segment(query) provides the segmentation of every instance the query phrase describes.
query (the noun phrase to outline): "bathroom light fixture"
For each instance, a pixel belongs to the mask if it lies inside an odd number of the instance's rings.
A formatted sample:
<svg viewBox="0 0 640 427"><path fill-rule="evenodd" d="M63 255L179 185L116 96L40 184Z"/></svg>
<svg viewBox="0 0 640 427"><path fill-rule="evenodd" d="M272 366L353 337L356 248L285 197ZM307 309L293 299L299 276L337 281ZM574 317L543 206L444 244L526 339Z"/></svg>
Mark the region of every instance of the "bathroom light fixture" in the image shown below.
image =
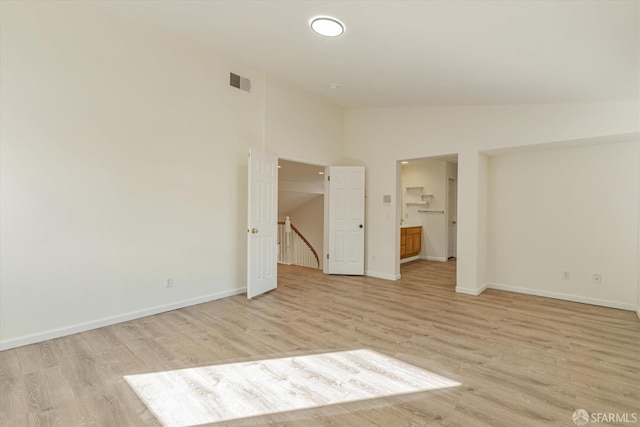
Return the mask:
<svg viewBox="0 0 640 427"><path fill-rule="evenodd" d="M324 175L324 173L325 172L321 171L317 173L320 175Z"/></svg>
<svg viewBox="0 0 640 427"><path fill-rule="evenodd" d="M313 30L317 33L324 36L331 37L335 37L343 34L344 30L344 26L341 22L334 18L324 16L326 17L317 17L311 20L310 25Z"/></svg>
<svg viewBox="0 0 640 427"><path fill-rule="evenodd" d="M407 164L410 162L406 161L401 161L401 164Z"/></svg>

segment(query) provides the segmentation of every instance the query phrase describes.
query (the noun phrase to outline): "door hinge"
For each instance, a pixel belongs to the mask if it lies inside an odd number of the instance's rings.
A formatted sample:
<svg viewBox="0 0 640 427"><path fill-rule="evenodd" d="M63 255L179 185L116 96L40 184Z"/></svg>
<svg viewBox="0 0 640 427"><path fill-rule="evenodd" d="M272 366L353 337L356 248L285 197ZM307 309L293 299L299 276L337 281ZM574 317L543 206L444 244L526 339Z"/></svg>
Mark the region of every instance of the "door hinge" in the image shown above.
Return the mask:
<svg viewBox="0 0 640 427"><path fill-rule="evenodd" d="M330 176L327 176L327 180L330 181Z"/></svg>
<svg viewBox="0 0 640 427"><path fill-rule="evenodd" d="M326 258L329 259L329 255L328 252Z"/></svg>

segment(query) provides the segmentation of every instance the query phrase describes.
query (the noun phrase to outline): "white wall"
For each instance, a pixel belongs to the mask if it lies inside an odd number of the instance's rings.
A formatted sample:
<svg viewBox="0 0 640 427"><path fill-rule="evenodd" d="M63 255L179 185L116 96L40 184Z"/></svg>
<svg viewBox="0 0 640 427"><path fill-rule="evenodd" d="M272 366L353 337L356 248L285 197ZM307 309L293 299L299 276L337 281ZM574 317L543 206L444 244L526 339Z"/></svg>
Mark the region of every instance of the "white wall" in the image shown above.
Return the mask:
<svg viewBox="0 0 640 427"><path fill-rule="evenodd" d="M280 158L298 162L324 166L336 164L343 158L344 110L324 100L318 98L300 89L287 85L276 79L270 77L267 81L266 116L266 140L269 148L277 153Z"/></svg>
<svg viewBox="0 0 640 427"><path fill-rule="evenodd" d="M422 250L419 257L426 259L443 261L447 259L447 249L446 218L444 214L434 213L420 213L419 210L429 210L442 211L446 210L447 194L447 163L442 160L423 160L416 162L412 162L402 167L402 181L404 191L403 195L406 201L406 187L416 186L423 187L423 193L433 195L428 199L429 205L415 205L403 203L403 207L405 214L405 222L422 225Z"/></svg>
<svg viewBox="0 0 640 427"><path fill-rule="evenodd" d="M638 174L639 175L638 182L638 204L637 208L639 213L638 218L638 259L636 260L638 269L638 279L637 300L636 313L640 319L640 139L637 144ZM638 10L638 18L640 21L640 7ZM640 124L640 110L638 113L638 121ZM640 31L638 34L639 41L640 39ZM638 76L639 80L640 82L640 76Z"/></svg>
<svg viewBox="0 0 640 427"><path fill-rule="evenodd" d="M473 295L477 295L483 291L486 281L486 255L487 235L486 231L487 217L486 210L488 161L485 155L474 150L470 150L459 153L458 178L458 229L456 291Z"/></svg>
<svg viewBox="0 0 640 427"><path fill-rule="evenodd" d="M103 14L87 2L2 2L0 29L1 142L0 233L0 348L7 348L242 292L246 284L247 148L262 147L306 162L330 162L341 157L342 111L286 85L270 82L264 75L184 43ZM252 93L242 92L227 85L230 70L252 79ZM174 277L174 287L164 288L165 277Z"/></svg>
<svg viewBox="0 0 640 427"><path fill-rule="evenodd" d="M637 273L638 279L637 298L636 313L640 319L640 139L637 144L637 166L638 180L637 184L638 200L637 208L639 213L637 220L638 220L638 240L637 251L638 257L636 260L638 270ZM640 121L640 114L639 116L639 123Z"/></svg>
<svg viewBox="0 0 640 427"><path fill-rule="evenodd" d="M635 142L630 142L495 156L490 159L489 186L489 214L488 277L493 287L541 294L633 310L637 294L637 202L636 197L638 178ZM593 274L602 274L602 284L593 284ZM562 280L562 271L570 272L570 280Z"/></svg>
<svg viewBox="0 0 640 427"><path fill-rule="evenodd" d="M489 232L489 223L488 200L491 193L489 187L489 157L481 153L478 155L477 194L477 263L476 284L482 286L487 283L488 277L488 260L491 255L489 251L489 243L493 237Z"/></svg>
<svg viewBox="0 0 640 427"><path fill-rule="evenodd" d="M637 101L606 103L542 105L382 108L364 108L347 110L345 122L345 156L359 160L366 165L368 194L366 212L368 225L366 238L367 270L381 277L397 277L399 273L399 262L395 256L396 246L388 243L399 239L397 227L400 217L400 201L392 215L371 201L380 200L383 194L390 194L398 200L396 177L398 160L429 157L458 153L458 285L463 292L478 293L484 284L481 279L484 260L480 252L483 246L478 214L481 209L482 188L477 185L486 171L479 151L544 144L598 137L604 139L618 135L637 135L639 129Z"/></svg>
<svg viewBox="0 0 640 427"><path fill-rule="evenodd" d="M320 264L319 268L323 267L323 255L324 205L324 195L318 195L308 202L287 214L290 218L291 222L309 242L317 252Z"/></svg>

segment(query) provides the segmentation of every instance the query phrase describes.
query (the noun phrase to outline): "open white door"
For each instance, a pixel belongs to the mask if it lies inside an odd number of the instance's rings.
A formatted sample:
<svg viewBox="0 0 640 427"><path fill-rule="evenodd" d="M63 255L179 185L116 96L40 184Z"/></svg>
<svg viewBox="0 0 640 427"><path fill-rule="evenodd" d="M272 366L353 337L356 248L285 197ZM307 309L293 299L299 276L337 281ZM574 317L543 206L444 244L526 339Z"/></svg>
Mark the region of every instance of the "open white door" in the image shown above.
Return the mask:
<svg viewBox="0 0 640 427"><path fill-rule="evenodd" d="M277 206L278 160L277 155L250 149L248 167L248 231L247 282L247 297L252 298L277 287Z"/></svg>
<svg viewBox="0 0 640 427"><path fill-rule="evenodd" d="M327 168L326 176L327 182L325 194L325 203L328 203L328 223L324 225L328 231L328 259L324 262L327 267L325 272L329 274L364 275L364 223L365 170L364 166L332 166Z"/></svg>

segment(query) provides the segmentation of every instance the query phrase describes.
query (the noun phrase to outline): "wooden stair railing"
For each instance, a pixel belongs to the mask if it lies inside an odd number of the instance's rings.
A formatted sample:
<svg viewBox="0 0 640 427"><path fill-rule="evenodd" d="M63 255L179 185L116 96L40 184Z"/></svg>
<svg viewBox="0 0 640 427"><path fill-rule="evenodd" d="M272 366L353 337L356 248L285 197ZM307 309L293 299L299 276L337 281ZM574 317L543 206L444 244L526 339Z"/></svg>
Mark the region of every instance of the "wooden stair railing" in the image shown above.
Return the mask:
<svg viewBox="0 0 640 427"><path fill-rule="evenodd" d="M292 231L295 232L311 251L316 260L319 269L320 266L319 259L319 257L316 251L310 243L300 232L293 224L290 224L291 226ZM278 225L285 225L285 222L280 222L279 220Z"/></svg>

